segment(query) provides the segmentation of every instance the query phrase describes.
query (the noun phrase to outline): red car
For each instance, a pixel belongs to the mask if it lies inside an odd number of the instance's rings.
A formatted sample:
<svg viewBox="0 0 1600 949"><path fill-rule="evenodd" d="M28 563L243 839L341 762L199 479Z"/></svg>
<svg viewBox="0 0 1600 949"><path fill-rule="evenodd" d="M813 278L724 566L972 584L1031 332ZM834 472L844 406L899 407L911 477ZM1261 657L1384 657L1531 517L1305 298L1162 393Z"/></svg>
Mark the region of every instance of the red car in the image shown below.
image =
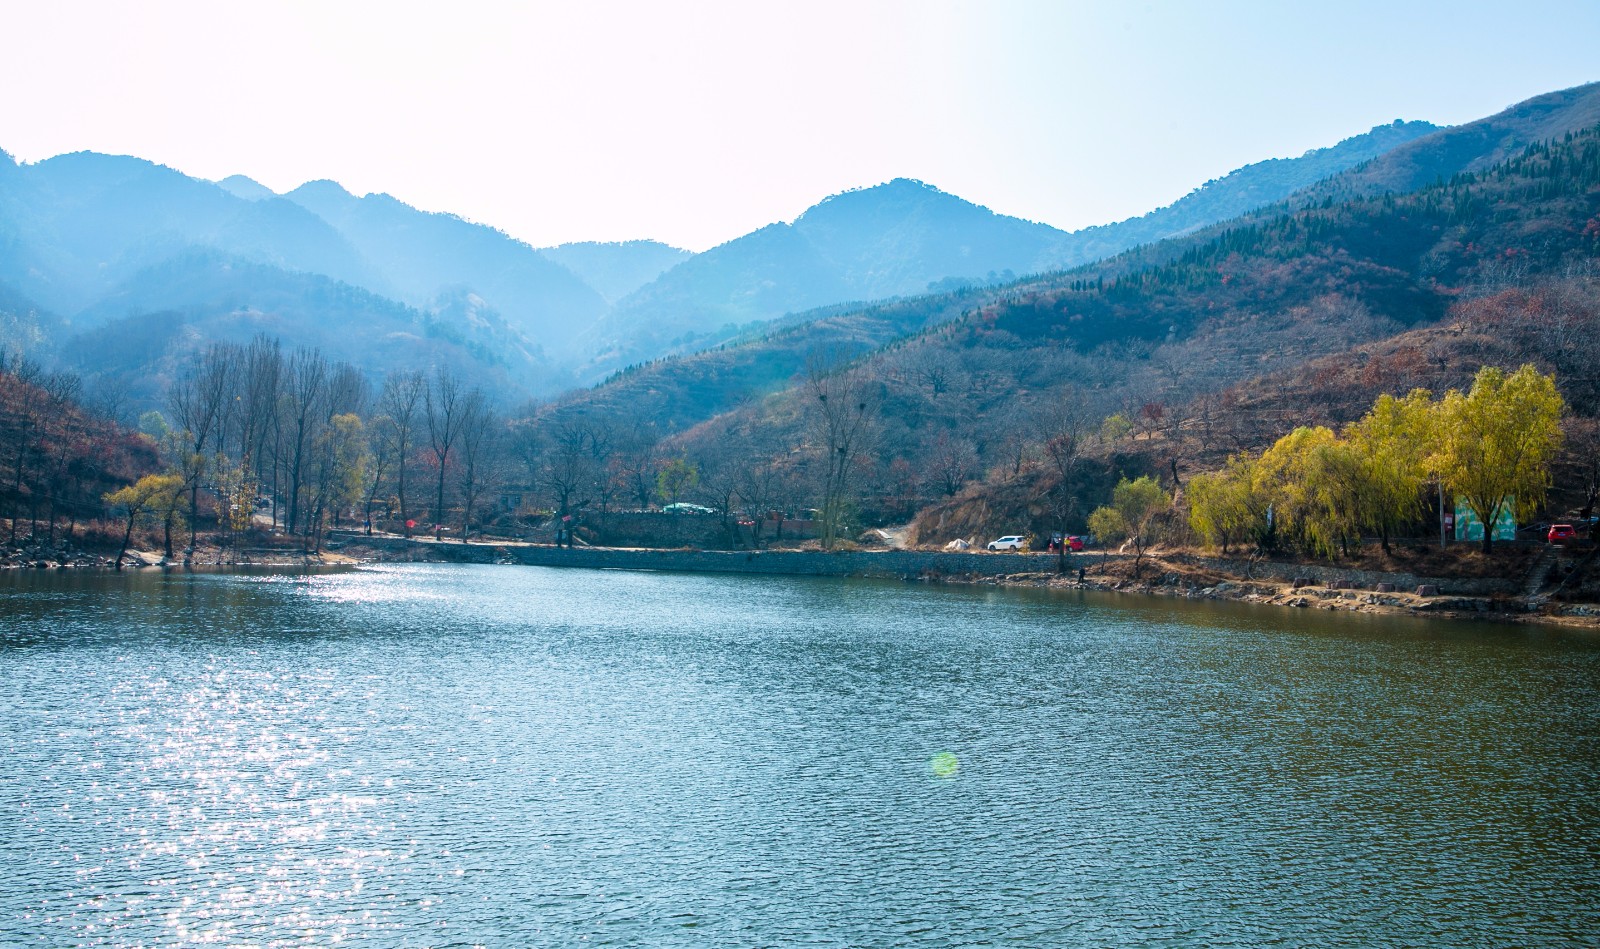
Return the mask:
<svg viewBox="0 0 1600 949"><path fill-rule="evenodd" d="M1552 544L1576 540L1578 535L1574 527L1568 524L1555 524L1550 527L1547 537L1548 542Z"/></svg>

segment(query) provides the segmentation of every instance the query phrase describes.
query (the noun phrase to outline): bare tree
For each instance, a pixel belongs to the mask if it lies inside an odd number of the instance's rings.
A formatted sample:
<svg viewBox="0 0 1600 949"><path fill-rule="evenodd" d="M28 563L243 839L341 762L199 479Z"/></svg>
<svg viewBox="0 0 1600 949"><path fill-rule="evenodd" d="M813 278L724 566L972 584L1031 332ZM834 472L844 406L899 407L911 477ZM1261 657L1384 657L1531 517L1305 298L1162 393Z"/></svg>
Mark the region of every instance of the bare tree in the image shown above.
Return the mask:
<svg viewBox="0 0 1600 949"><path fill-rule="evenodd" d="M659 450L660 434L654 422L642 417L636 417L625 422L620 428L610 466L616 486L635 507L641 509L648 507L655 488L657 472L662 462Z"/></svg>
<svg viewBox="0 0 1600 949"><path fill-rule="evenodd" d="M881 385L861 366L845 366L840 359L826 353L813 353L808 362L803 388L811 446L821 459L821 540L825 549L832 549L843 531L857 471L876 434L876 424L881 401Z"/></svg>
<svg viewBox="0 0 1600 949"><path fill-rule="evenodd" d="M703 446L696 459L696 467L698 471L698 492L718 514L723 534L730 548L737 548L740 544L737 516L735 510L741 473L746 469L747 463L740 448L726 440L714 440Z"/></svg>
<svg viewBox="0 0 1600 949"><path fill-rule="evenodd" d="M463 400L459 438L459 485L463 502L461 542L467 543L473 511L480 494L491 480L497 456L496 438L500 428L499 418L489 406L482 392L474 387Z"/></svg>
<svg viewBox="0 0 1600 949"><path fill-rule="evenodd" d="M221 449L225 419L224 408L231 402L232 384L239 352L237 347L226 344L213 344L195 358L169 391L168 400L176 427L177 465L189 498L190 550L195 546L199 505L199 494L210 460L207 448Z"/></svg>
<svg viewBox="0 0 1600 949"><path fill-rule="evenodd" d="M935 488L945 497L955 495L972 476L977 464L977 452L971 441L942 431L935 442L927 463L929 479Z"/></svg>
<svg viewBox="0 0 1600 949"><path fill-rule="evenodd" d="M1050 492L1051 510L1063 540L1058 548L1058 570L1064 571L1068 524L1079 508L1078 486L1083 440L1088 432L1092 415L1077 389L1069 387L1037 415L1037 424L1042 441L1042 453L1056 482Z"/></svg>
<svg viewBox="0 0 1600 949"><path fill-rule="evenodd" d="M1009 404L993 416L993 437L985 453L998 463L1000 470L1005 477L1016 479L1034 456L1038 446L1038 437L1035 424L1036 412L1023 405Z"/></svg>
<svg viewBox="0 0 1600 949"><path fill-rule="evenodd" d="M434 457L437 475L436 505L434 510L435 540L441 539L445 516L445 493L446 477L452 450L460 434L464 405L466 397L459 380L446 368L440 367L423 393L424 415L430 449Z"/></svg>
<svg viewBox="0 0 1600 949"><path fill-rule="evenodd" d="M956 386L962 367L945 347L932 343L913 343L908 346L900 360L907 378L913 385L925 388L932 399L937 400Z"/></svg>
<svg viewBox="0 0 1600 949"><path fill-rule="evenodd" d="M262 334L257 336L246 349L243 356L242 381L236 397L241 403L238 418L241 469L250 474L257 486L265 482L264 467L268 462L268 445L279 417L277 411L284 374L284 364L280 343ZM274 491L273 508L275 521L277 499Z"/></svg>
<svg viewBox="0 0 1600 949"><path fill-rule="evenodd" d="M386 415L377 415L368 424L369 456L370 462L366 472L363 507L365 532L370 536L373 528L372 517L378 493L389 478L395 461L395 422Z"/></svg>
<svg viewBox="0 0 1600 949"><path fill-rule="evenodd" d="M555 423L550 433L549 448L544 454L543 481L553 492L558 523L571 546L570 521L574 510L589 503L581 496L591 488L597 473L594 467L595 455L592 449L593 434L590 425L582 417L569 417Z"/></svg>
<svg viewBox="0 0 1600 949"><path fill-rule="evenodd" d="M290 493L286 528L294 534L301 525L301 496L317 441L328 418L329 370L326 361L317 350L301 348L295 352L288 362L282 408L287 444L287 486Z"/></svg>
<svg viewBox="0 0 1600 949"><path fill-rule="evenodd" d="M360 418L367 401L368 391L364 376L350 364L340 363L330 367L324 407L327 416L320 427L315 445L316 460L314 504L307 525L313 550L320 550L323 527L330 520L336 528L345 510L356 501L369 459L365 427Z"/></svg>
<svg viewBox="0 0 1600 949"><path fill-rule="evenodd" d="M415 445L424 394L427 390L427 382L422 373L415 371L389 373L385 380L379 402L381 412L389 419L392 424L380 434L388 439L387 450L395 470L396 494L403 531L408 538L411 534L411 521L407 498L407 478L410 468L410 457Z"/></svg>

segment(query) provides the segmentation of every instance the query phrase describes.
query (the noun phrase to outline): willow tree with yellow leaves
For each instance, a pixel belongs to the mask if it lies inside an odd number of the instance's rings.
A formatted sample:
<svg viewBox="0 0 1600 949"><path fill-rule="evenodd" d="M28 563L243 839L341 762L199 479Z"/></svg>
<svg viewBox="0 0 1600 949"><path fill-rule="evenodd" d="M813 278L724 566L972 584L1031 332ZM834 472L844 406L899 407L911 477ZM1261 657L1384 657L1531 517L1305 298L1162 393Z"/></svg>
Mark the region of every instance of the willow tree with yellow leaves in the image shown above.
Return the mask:
<svg viewBox="0 0 1600 949"><path fill-rule="evenodd" d="M1385 393L1362 419L1346 428L1345 436L1360 463L1359 478L1356 488L1362 525L1376 532L1385 555L1391 554L1391 538L1420 518L1424 510L1423 489L1430 480L1430 455L1436 439L1436 415L1429 391L1417 388L1402 400Z"/></svg>
<svg viewBox="0 0 1600 949"><path fill-rule="evenodd" d="M1532 365L1525 365L1510 375L1495 367L1481 368L1467 394L1451 389L1434 409L1435 450L1430 462L1448 491L1459 496L1485 526L1481 547L1486 554L1492 550L1492 529L1507 503L1514 504L1518 518L1528 517L1543 501L1550 482L1550 466L1564 440L1560 421L1566 406L1553 377L1540 374Z"/></svg>
<svg viewBox="0 0 1600 949"><path fill-rule="evenodd" d="M1391 554L1390 539L1423 517L1425 488L1434 481L1461 498L1485 524L1492 525L1510 502L1525 519L1542 503L1550 480L1550 464L1562 446L1561 417L1566 407L1553 379L1526 365L1510 375L1494 367L1481 368L1469 393L1452 390L1436 403L1427 390L1417 389L1402 399L1383 394L1363 418L1347 427L1342 438L1326 427L1299 427L1258 456L1236 455L1222 472L1192 477L1187 491L1191 525L1210 542L1223 546L1255 533L1267 548L1279 539L1319 554L1348 554L1352 541L1359 543L1363 529L1376 532L1385 554ZM1493 531L1486 531L1482 549L1490 551Z"/></svg>
<svg viewBox="0 0 1600 949"><path fill-rule="evenodd" d="M1348 550L1351 539L1359 541L1361 464L1348 443L1340 441L1332 430L1320 427L1299 427L1273 444L1253 465L1252 489L1270 502L1272 514L1270 533L1283 535L1311 551L1331 556Z"/></svg>
<svg viewBox="0 0 1600 949"><path fill-rule="evenodd" d="M1185 489L1191 527L1209 543L1218 546L1225 555L1232 544L1253 540L1259 545L1263 542L1267 511L1270 501L1253 484L1255 459L1246 454L1232 456L1223 470L1212 474L1200 474L1192 477Z"/></svg>

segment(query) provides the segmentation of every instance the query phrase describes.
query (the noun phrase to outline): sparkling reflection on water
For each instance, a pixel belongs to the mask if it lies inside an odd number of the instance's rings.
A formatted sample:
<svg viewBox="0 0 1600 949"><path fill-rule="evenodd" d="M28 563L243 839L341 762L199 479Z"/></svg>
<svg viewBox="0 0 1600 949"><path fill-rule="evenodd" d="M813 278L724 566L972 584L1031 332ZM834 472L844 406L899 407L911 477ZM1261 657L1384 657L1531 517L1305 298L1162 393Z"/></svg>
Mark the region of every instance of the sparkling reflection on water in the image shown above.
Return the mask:
<svg viewBox="0 0 1600 949"><path fill-rule="evenodd" d="M460 566L399 566L319 575L12 575L0 583L0 945L744 945L1600 945L1600 642L1546 631L1161 602L872 583Z"/></svg>

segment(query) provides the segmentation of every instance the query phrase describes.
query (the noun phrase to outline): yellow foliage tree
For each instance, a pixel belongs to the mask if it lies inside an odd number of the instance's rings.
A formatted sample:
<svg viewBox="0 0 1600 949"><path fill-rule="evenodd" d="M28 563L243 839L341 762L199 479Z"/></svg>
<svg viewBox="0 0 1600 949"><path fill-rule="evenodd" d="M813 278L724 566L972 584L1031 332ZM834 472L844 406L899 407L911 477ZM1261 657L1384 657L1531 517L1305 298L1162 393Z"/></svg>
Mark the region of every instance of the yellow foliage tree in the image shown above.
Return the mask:
<svg viewBox="0 0 1600 949"><path fill-rule="evenodd" d="M1402 400L1387 394L1381 395L1367 415L1347 428L1346 437L1361 465L1360 482L1356 487L1362 524L1377 532L1385 555L1391 554L1390 539L1399 530L1422 515L1422 491L1429 478L1429 461L1437 430L1437 416L1428 390L1416 389Z"/></svg>
<svg viewBox="0 0 1600 949"><path fill-rule="evenodd" d="M1124 477L1114 489L1112 506L1100 508L1090 514L1088 521L1091 532L1105 540L1125 536L1134 544L1136 552L1135 576L1142 570L1142 555L1150 541L1150 526L1155 517L1171 508L1171 500L1155 479L1147 475L1131 481Z"/></svg>
<svg viewBox="0 0 1600 949"><path fill-rule="evenodd" d="M1519 517L1528 517L1542 503L1550 481L1549 468L1563 441L1560 420L1566 406L1553 377L1540 374L1532 365L1525 365L1510 375L1495 367L1482 367L1467 394L1451 389L1436 408L1435 452L1430 461L1447 489L1460 496L1485 527L1481 549L1491 552L1493 528L1509 498Z"/></svg>
<svg viewBox="0 0 1600 949"><path fill-rule="evenodd" d="M1273 537L1280 534L1317 553L1331 555L1348 549L1349 539L1359 531L1359 463L1347 443L1341 443L1330 429L1322 427L1299 427L1269 448L1254 466L1252 487L1270 502L1271 520L1269 532Z"/></svg>
<svg viewBox="0 0 1600 949"><path fill-rule="evenodd" d="M186 480L178 474L160 475L151 474L141 478L134 484L104 495L104 501L115 508L121 509L127 519L124 537L116 561L116 569L120 571L126 551L131 541L131 534L137 522L157 512L170 512L180 506Z"/></svg>
<svg viewBox="0 0 1600 949"><path fill-rule="evenodd" d="M1231 544L1259 535L1265 526L1266 500L1253 486L1255 459L1243 454L1230 458L1225 468L1217 473L1197 475L1189 480L1185 493L1190 507L1189 518L1191 527L1206 539L1207 543L1219 546L1223 553L1227 553Z"/></svg>

